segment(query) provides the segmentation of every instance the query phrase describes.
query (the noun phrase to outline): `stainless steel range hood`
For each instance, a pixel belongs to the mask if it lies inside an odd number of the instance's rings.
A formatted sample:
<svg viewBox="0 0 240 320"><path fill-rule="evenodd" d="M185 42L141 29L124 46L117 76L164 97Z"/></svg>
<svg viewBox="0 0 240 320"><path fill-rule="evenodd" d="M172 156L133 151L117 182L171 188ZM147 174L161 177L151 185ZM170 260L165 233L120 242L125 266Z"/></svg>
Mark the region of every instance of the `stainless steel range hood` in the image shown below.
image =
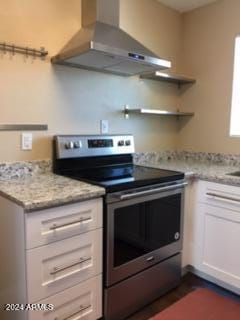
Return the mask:
<svg viewBox="0 0 240 320"><path fill-rule="evenodd" d="M82 29L78 32L73 37L62 50L60 53L52 58L52 63L75 67L127 76L135 75L158 70L170 68L171 62L158 57L129 35L119 27L120 0L82 0Z"/></svg>

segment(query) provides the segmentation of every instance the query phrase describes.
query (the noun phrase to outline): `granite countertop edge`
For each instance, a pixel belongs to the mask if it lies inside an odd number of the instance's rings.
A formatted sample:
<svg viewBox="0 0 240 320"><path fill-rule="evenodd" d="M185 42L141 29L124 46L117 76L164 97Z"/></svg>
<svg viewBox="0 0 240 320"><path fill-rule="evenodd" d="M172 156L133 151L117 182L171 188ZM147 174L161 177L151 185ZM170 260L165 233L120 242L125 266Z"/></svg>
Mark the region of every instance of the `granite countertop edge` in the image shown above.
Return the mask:
<svg viewBox="0 0 240 320"><path fill-rule="evenodd" d="M53 199L48 201L44 201L36 203L37 202L32 202L26 203L20 200L15 197L8 194L0 190L0 195L9 200L22 207L25 213L30 213L36 211L40 211L46 209L48 209L65 205L73 204L79 202L87 200L89 200L101 197L105 194L105 191L91 192L87 194L82 194L78 196L73 197L69 196L62 199L61 200L57 199Z"/></svg>
<svg viewBox="0 0 240 320"><path fill-rule="evenodd" d="M224 184L232 186L235 186L240 187L240 178L238 177L224 176L210 176L199 174L195 174L194 173L193 178L202 180L212 182Z"/></svg>
<svg viewBox="0 0 240 320"><path fill-rule="evenodd" d="M95 185L68 178L52 173L51 162L44 160L45 161L22 162L11 164L2 164L0 167L0 195L12 201L23 208L24 212L31 212L83 201L103 196L105 193L105 189ZM188 160L185 156L189 153L182 153L178 154L172 153L147 153L143 154L136 154L134 161L136 165L174 171L184 172L186 180L193 179L191 180L199 179L207 181L235 186L240 186L240 177L231 176L229 173L240 170L240 157L236 157L230 156L228 162L221 162L223 156L215 155L214 162L211 158L207 159L205 154L195 154L199 157L195 159L191 156Z"/></svg>
<svg viewBox="0 0 240 320"><path fill-rule="evenodd" d="M37 174L31 177L9 179L9 180L0 181L0 195L5 198L13 202L23 208L24 212L27 213L74 203L101 197L105 194L105 189L101 187L81 181L74 180L66 177L59 176L49 172L44 174Z"/></svg>

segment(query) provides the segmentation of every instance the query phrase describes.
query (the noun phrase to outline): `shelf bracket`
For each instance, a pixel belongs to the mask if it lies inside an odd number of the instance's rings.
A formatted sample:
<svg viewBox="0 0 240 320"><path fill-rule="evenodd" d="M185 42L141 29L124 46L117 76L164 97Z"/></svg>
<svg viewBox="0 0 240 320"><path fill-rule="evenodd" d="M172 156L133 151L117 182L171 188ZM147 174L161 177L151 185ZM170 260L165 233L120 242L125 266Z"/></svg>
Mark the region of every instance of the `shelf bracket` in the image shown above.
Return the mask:
<svg viewBox="0 0 240 320"><path fill-rule="evenodd" d="M129 119L129 106L127 105L124 106L124 112L123 110L124 114L125 119Z"/></svg>

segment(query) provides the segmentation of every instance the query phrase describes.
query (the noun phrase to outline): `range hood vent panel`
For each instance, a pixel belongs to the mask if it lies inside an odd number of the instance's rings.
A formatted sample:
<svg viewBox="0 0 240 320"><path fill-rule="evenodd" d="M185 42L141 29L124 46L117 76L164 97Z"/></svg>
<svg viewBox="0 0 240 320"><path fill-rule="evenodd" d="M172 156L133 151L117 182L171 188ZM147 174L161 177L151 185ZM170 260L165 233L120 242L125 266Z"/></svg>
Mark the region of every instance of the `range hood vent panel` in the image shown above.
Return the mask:
<svg viewBox="0 0 240 320"><path fill-rule="evenodd" d="M136 64L135 62L129 61L122 61L121 63L114 65L110 67L105 68L105 70L113 72L113 73L120 74L120 73L124 75L129 76L136 74L145 73L143 72L148 72L152 67L146 64Z"/></svg>
<svg viewBox="0 0 240 320"><path fill-rule="evenodd" d="M96 22L86 26L76 33L59 54L52 58L53 63L93 70L128 76L164 69L170 68L171 64L169 61L159 58L153 53L136 40L127 34L126 32L119 28L102 22L96 21ZM111 1L118 1L116 0L108 0Z"/></svg>
<svg viewBox="0 0 240 320"><path fill-rule="evenodd" d="M80 65L86 67L90 65L92 67L97 69L98 68L104 68L109 67L113 65L118 64L123 60L121 59L111 55L100 52L93 50L91 50L84 53L79 56L73 57L69 59L66 59L66 62L77 65Z"/></svg>

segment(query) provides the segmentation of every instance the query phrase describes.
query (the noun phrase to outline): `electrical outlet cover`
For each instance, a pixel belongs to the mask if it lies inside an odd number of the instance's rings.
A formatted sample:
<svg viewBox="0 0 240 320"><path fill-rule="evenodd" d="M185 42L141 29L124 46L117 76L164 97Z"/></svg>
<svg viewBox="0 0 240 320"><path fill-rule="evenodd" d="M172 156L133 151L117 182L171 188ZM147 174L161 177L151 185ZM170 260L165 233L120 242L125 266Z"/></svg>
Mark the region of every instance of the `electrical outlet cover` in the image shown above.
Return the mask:
<svg viewBox="0 0 240 320"><path fill-rule="evenodd" d="M100 120L100 133L103 134L107 134L109 131L109 125L108 120Z"/></svg>
<svg viewBox="0 0 240 320"><path fill-rule="evenodd" d="M32 133L22 133L21 138L21 146L22 150L32 150L32 140L33 138Z"/></svg>

